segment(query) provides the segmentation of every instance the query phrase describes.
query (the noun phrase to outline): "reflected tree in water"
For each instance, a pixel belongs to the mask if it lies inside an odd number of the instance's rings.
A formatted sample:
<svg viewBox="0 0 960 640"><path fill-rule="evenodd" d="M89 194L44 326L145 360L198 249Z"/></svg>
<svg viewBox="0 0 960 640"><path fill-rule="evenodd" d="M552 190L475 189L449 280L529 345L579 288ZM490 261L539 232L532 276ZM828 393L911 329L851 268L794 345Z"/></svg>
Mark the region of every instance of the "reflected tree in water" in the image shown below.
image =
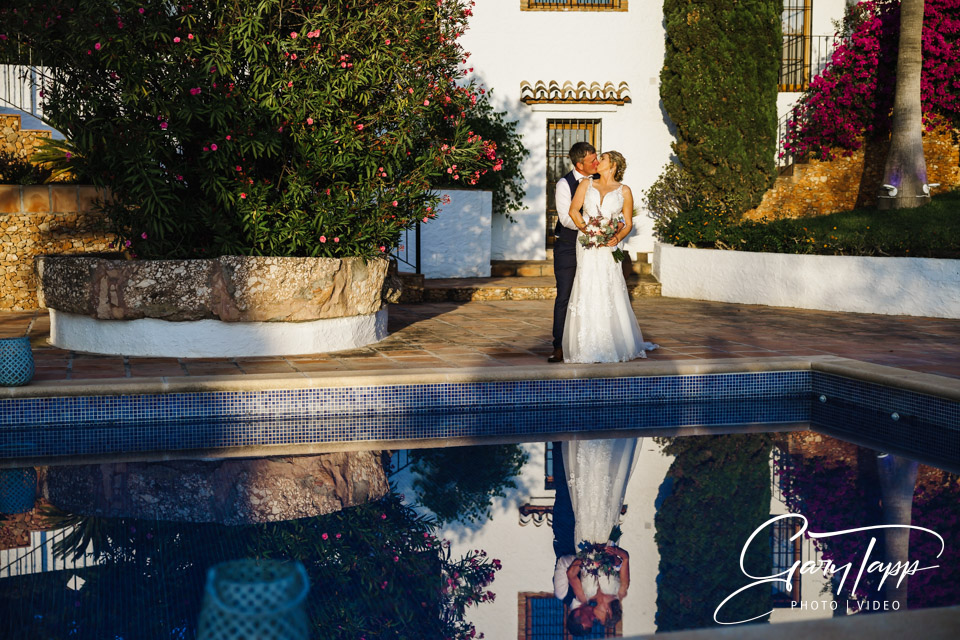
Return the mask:
<svg viewBox="0 0 960 640"><path fill-rule="evenodd" d="M658 632L715 626L714 611L726 597L749 582L739 569L741 549L755 529L769 519L771 492L769 457L772 445L767 434L742 434L709 437L661 439L664 453L675 456L657 500L655 539L660 553L656 620ZM726 621L746 620L772 610L770 589L753 588L726 603L719 618ZM744 565L752 575L770 575L772 568L771 548L762 539L749 546Z"/></svg>
<svg viewBox="0 0 960 640"><path fill-rule="evenodd" d="M440 448L410 451L414 471L417 475L412 482L420 503L433 512L441 523L457 521L477 521L489 519L494 498L505 496L507 490L517 487L516 479L529 456L518 444Z"/></svg>

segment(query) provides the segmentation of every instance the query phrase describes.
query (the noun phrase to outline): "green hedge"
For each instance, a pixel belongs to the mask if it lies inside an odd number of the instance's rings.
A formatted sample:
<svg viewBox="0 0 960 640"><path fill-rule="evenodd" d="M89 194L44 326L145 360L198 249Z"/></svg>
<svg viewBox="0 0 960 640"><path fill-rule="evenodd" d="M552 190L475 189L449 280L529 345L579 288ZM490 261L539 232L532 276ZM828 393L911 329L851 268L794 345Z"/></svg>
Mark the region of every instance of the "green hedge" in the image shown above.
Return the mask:
<svg viewBox="0 0 960 640"><path fill-rule="evenodd" d="M666 55L661 77L660 93L666 111L676 128L676 140L673 149L680 164L698 186L698 192L709 201L723 203L731 213L738 214L756 205L775 177L776 105L781 47L780 15L782 2L775 0L664 0L664 17L666 29Z"/></svg>

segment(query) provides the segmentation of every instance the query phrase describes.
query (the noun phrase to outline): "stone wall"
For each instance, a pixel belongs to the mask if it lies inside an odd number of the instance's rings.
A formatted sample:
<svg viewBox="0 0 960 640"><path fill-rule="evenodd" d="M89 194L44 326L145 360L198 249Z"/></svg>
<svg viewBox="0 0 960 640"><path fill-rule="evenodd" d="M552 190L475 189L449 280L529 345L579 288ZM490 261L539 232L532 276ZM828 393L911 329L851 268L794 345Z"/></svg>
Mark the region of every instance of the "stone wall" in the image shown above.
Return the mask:
<svg viewBox="0 0 960 640"><path fill-rule="evenodd" d="M21 116L14 114L0 114L0 151L4 151L26 159L30 157L40 146L42 139L50 137L51 132L47 130L27 130L21 129Z"/></svg>
<svg viewBox="0 0 960 640"><path fill-rule="evenodd" d="M745 213L744 218L753 220L809 217L849 210L858 207L875 206L890 141L865 143L861 148L849 156L827 161L810 160L804 163L792 165L787 174L779 176L758 207ZM929 182L942 185L933 190L934 194L960 186L960 150L956 132L946 127L940 127L924 134L924 150Z"/></svg>
<svg viewBox="0 0 960 640"><path fill-rule="evenodd" d="M44 254L71 254L109 251L110 239L103 216L94 210L94 203L101 194L95 187L82 185L0 185L0 311L32 310L38 307L35 268L35 257Z"/></svg>

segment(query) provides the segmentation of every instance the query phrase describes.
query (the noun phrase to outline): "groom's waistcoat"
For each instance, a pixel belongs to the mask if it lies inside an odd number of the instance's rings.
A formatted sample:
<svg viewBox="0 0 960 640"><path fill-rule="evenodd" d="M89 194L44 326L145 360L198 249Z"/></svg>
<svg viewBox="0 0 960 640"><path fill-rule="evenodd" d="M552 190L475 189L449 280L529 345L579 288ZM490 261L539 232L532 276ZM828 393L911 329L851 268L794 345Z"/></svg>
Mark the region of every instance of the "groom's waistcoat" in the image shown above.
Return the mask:
<svg viewBox="0 0 960 640"><path fill-rule="evenodd" d="M555 235L558 240L572 243L576 241L578 229L570 229L564 226L558 221L555 228ZM571 197L571 202L578 187L578 182L574 176L573 170L562 177L567 183L570 189Z"/></svg>

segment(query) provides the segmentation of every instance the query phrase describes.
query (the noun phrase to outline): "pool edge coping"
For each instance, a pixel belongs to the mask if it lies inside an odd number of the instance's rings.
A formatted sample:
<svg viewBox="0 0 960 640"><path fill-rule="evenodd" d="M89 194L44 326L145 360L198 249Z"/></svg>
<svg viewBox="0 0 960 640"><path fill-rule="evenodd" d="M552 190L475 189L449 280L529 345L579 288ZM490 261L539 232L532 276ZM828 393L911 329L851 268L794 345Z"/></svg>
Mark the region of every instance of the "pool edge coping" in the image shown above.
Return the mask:
<svg viewBox="0 0 960 640"><path fill-rule="evenodd" d="M296 373L126 378L102 378L94 380L43 381L25 386L0 388L0 400L59 397L149 395L245 391L250 392L276 390L456 383L497 382L700 375L810 370L911 391L960 402L960 379L875 364L837 356L795 356L742 359L699 359L649 362L641 360L622 363L579 365L538 365L501 367L429 368L397 370L304 372Z"/></svg>

